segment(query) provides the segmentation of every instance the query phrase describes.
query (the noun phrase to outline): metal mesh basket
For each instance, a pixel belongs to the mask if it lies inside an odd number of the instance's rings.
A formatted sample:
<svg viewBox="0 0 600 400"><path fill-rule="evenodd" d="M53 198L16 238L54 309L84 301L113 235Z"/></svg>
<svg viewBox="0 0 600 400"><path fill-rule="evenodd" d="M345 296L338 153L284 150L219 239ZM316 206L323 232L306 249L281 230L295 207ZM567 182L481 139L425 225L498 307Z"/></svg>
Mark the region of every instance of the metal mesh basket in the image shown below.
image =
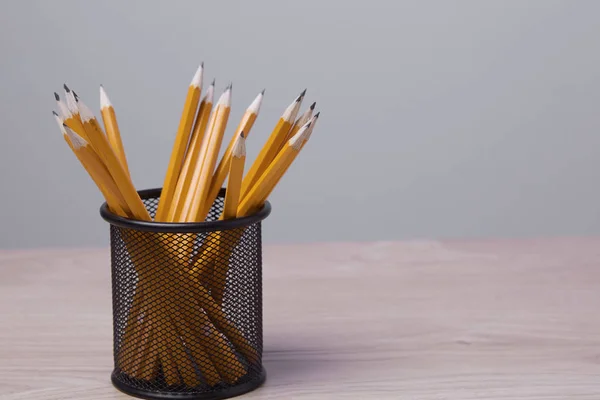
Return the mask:
<svg viewBox="0 0 600 400"><path fill-rule="evenodd" d="M220 399L238 395L260 386L265 381L265 372L262 366L262 291L261 222L271 211L268 203L257 213L248 217L218 222L223 206L223 189L204 223L162 223L135 221L119 217L110 212L105 204L101 209L101 216L110 223L114 338L114 369L111 382L120 390L139 397L153 399ZM161 189L151 189L139 193L152 216L156 210Z"/></svg>

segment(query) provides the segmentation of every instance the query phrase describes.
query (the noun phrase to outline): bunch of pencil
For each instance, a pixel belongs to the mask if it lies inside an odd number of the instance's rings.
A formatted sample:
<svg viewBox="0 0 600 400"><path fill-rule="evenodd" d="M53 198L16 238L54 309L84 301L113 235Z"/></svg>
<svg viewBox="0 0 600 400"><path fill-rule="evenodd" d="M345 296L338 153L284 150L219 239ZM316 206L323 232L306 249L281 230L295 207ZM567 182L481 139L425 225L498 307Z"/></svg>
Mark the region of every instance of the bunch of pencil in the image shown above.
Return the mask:
<svg viewBox="0 0 600 400"><path fill-rule="evenodd" d="M202 97L203 67L201 63L189 85L155 216L147 210L132 181L115 111L104 88L100 85L100 110L103 126L78 95L65 85L65 102L55 93L58 112L53 112L66 142L103 195L110 210L120 217L144 221L197 223L205 221L221 188L227 179L223 209L220 218L226 220L250 215L260 209L309 139L319 117L319 113L314 114L315 102L300 115L300 110L306 91L302 92L284 111L255 160L244 175L246 152L245 143L259 113L265 90L256 96L244 113L220 159L219 154L229 118L233 87L229 84L213 106L214 79ZM135 238L122 233L138 277L138 282L118 351L117 366L133 378L151 381L161 374L168 385L183 384L190 387L206 384L213 386L221 382L234 383L246 374L249 366L259 360L258 352L224 312L223 301L230 256L245 231L241 227L223 239L221 231L208 234L198 251L194 244L173 246L167 234L148 234L152 251L136 255ZM159 278L156 265L161 265Z"/></svg>

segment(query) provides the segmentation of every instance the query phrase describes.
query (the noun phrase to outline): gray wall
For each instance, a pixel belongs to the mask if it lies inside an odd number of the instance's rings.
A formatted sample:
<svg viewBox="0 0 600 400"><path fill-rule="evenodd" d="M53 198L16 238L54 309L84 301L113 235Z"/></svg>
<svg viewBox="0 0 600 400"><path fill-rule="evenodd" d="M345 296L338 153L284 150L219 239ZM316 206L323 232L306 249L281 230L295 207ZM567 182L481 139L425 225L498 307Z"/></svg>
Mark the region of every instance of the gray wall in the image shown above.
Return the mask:
<svg viewBox="0 0 600 400"><path fill-rule="evenodd" d="M600 1L361 1L333 0L208 2L204 1L14 1L3 1L0 16L0 98L3 137L0 149L1 216L0 247L106 245L107 227L96 212L102 198L62 140L51 116L53 93L67 81L95 110L98 106L98 85L103 82L116 107L135 183L139 189L161 185L187 86L199 61L206 61L206 81L216 75L219 93L230 79L234 84L231 131L245 107L262 87L268 88L262 111L248 144L250 157L255 155L284 107L306 86L309 101L317 100L322 117L318 130L272 198L274 211L264 228L267 242L458 237L509 237L599 234L600 226Z"/></svg>

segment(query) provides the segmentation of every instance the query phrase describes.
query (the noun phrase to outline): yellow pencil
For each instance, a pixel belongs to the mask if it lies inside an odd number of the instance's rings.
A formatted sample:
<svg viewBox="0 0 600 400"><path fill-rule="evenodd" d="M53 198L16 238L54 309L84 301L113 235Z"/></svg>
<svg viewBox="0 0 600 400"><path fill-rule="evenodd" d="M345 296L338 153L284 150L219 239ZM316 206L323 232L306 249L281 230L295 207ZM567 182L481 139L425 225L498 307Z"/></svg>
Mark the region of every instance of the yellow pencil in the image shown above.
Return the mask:
<svg viewBox="0 0 600 400"><path fill-rule="evenodd" d="M155 218L156 221L164 222L167 216L176 187L183 161L183 158L187 148L192 127L200 98L203 72L203 62L198 68L189 86L183 110L171 155L158 206Z"/></svg>
<svg viewBox="0 0 600 400"><path fill-rule="evenodd" d="M55 98L57 99L57 103L61 112L64 123L77 133L80 136L85 139L87 139L87 137L80 118L79 112L76 101L74 96L68 87L64 84L65 92L65 103L61 102L58 94L55 93Z"/></svg>
<svg viewBox="0 0 600 400"><path fill-rule="evenodd" d="M145 221L151 221L149 214L138 194L130 178L126 173L109 143L107 138L101 130L91 110L80 100L78 104L79 114L89 143L100 157L119 188L126 202L128 207L136 218Z"/></svg>
<svg viewBox="0 0 600 400"><path fill-rule="evenodd" d="M289 140L275 158L241 202L237 211L237 216L245 216L262 205L296 157L310 133L309 129L312 122L309 122L300 129L296 135Z"/></svg>
<svg viewBox="0 0 600 400"><path fill-rule="evenodd" d="M101 114L109 142L111 145L123 167L129 177L130 173L118 125L114 108L107 95L104 87L100 84L100 100Z"/></svg>
<svg viewBox="0 0 600 400"><path fill-rule="evenodd" d="M182 220L181 214L183 206L184 200L190 190L192 175L197 168L204 137L212 108L214 92L214 80L209 87L206 94L200 104L197 117L183 165L171 203L167 217L167 222L176 222Z"/></svg>
<svg viewBox="0 0 600 400"><path fill-rule="evenodd" d="M295 119L306 91L305 89L288 107L280 118L266 143L261 150L244 179L242 183L242 198L246 195L275 157L286 137Z"/></svg>
<svg viewBox="0 0 600 400"><path fill-rule="evenodd" d="M232 149L237 140L237 137L242 133L247 138L259 113L265 91L264 90L256 96L256 97L246 110L236 130L215 171L211 180L211 184L202 210L201 209L200 219L204 219L210 210L228 174L231 157Z"/></svg>
<svg viewBox="0 0 600 400"><path fill-rule="evenodd" d="M110 209L118 215L127 217L126 206L118 188L111 176L100 159L86 141L76 133L65 125L60 125L65 140L84 168L98 187L103 195Z"/></svg>
<svg viewBox="0 0 600 400"><path fill-rule="evenodd" d="M313 116L307 124L308 125L306 131L298 138L300 145L300 149L298 153L300 152L309 140L315 127L320 115L320 111ZM264 196L263 202L265 201L274 189L277 183L276 182ZM281 177L283 177L291 165L293 163L289 163L284 168L281 173Z"/></svg>
<svg viewBox="0 0 600 400"><path fill-rule="evenodd" d="M182 218L185 222L201 222L199 212L205 199L206 194L214 169L230 111L231 101L231 85L229 85L219 99L211 116L206 135L199 158L200 165L196 169L193 174L190 189L184 203L181 214Z"/></svg>
<svg viewBox="0 0 600 400"><path fill-rule="evenodd" d="M309 108L299 117L297 119L287 135L284 142L283 141L279 150L281 150L287 141L296 134L301 127L307 123L311 119L313 111L316 105L316 102L313 102Z"/></svg>
<svg viewBox="0 0 600 400"><path fill-rule="evenodd" d="M231 219L236 217L237 213L237 209L239 201L245 160L246 156L245 138L243 132L241 132L234 145L231 154L231 158L229 171L229 175L226 192L222 217L224 219Z"/></svg>
<svg viewBox="0 0 600 400"><path fill-rule="evenodd" d="M305 146L313 132L315 128L320 115L320 112L318 112L311 118L310 122L310 126L308 129L307 137L306 138L302 143L301 145L301 149Z"/></svg>
<svg viewBox="0 0 600 400"><path fill-rule="evenodd" d="M103 179L99 179L98 175L87 166L87 164L81 164L88 173L103 195L111 211L120 216L125 217L132 217L131 213L127 210L127 207L116 185L108 173L100 160L98 159L100 161L98 165L104 170L109 178L110 183L106 183ZM71 139L70 139L62 119L55 111L53 114L65 141L73 152L75 153ZM95 158L99 157L94 153Z"/></svg>
<svg viewBox="0 0 600 400"><path fill-rule="evenodd" d="M77 102L77 106L79 111L79 115L87 135L87 132L90 128L103 134L105 134L100 124L94 114L91 110L82 100L78 98ZM116 151L112 150L115 154L116 156ZM108 137L107 140L108 143Z"/></svg>
<svg viewBox="0 0 600 400"><path fill-rule="evenodd" d="M190 140L184 158L184 163L189 158L191 146L194 142L198 143L198 148L200 147L205 134L206 127L212 108L216 78L213 79L201 101L199 106L190 137ZM210 102L210 107L207 106ZM202 128L203 124L205 128Z"/></svg>

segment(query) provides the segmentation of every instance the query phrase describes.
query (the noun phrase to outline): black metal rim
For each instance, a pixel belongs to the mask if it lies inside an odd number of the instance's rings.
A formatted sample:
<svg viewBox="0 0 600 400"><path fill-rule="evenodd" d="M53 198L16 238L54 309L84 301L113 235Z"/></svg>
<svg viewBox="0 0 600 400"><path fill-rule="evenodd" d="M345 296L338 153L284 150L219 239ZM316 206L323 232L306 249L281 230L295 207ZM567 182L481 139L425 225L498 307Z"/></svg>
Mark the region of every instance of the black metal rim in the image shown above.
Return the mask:
<svg viewBox="0 0 600 400"><path fill-rule="evenodd" d="M169 233L198 233L227 230L248 226L263 220L271 213L271 205L267 200L261 210L249 216L227 220L195 223L179 223L149 222L130 219L118 216L110 211L107 204L104 202L100 208L100 213L103 219L109 223L118 227L138 230L143 231ZM141 198L145 199L159 197L161 192L161 188L156 188L138 191ZM224 196L225 190L223 187L218 196Z"/></svg>
<svg viewBox="0 0 600 400"><path fill-rule="evenodd" d="M143 399L156 400L219 400L238 396L251 391L261 386L266 381L266 371L263 367L259 376L255 379L245 383L212 392L194 394L190 393L179 393L153 392L139 389L128 385L119 380L116 376L114 370L111 376L111 381L114 387L126 394Z"/></svg>

